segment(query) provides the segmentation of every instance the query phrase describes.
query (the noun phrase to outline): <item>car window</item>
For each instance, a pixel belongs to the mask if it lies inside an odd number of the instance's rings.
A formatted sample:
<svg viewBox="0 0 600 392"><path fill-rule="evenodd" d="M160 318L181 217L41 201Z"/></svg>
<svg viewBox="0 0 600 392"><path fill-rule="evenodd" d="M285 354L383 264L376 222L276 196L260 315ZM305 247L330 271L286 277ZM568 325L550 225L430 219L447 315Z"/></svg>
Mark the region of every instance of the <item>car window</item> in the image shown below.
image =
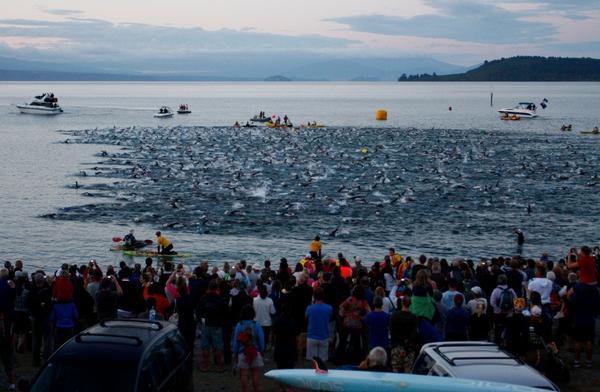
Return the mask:
<svg viewBox="0 0 600 392"><path fill-rule="evenodd" d="M172 359L169 355L168 340L166 336L161 338L153 344L149 351L145 356L142 363L142 369L140 377L140 389L143 391L155 391L169 375L171 368Z"/></svg>
<svg viewBox="0 0 600 392"><path fill-rule="evenodd" d="M140 388L144 391L154 391L160 389L187 355L188 350L185 342L177 331L173 333L165 336L154 343L150 351L146 356L143 362L140 383Z"/></svg>
<svg viewBox="0 0 600 392"><path fill-rule="evenodd" d="M434 365L429 373L429 375L443 377L449 377L449 374L441 367L437 365Z"/></svg>
<svg viewBox="0 0 600 392"><path fill-rule="evenodd" d="M414 366L413 370L413 374L428 375L435 362L428 354L424 353L417 359L417 361Z"/></svg>
<svg viewBox="0 0 600 392"><path fill-rule="evenodd" d="M172 344L172 348L176 359L176 365L180 364L187 356L189 350L185 341L179 332L175 331L169 338Z"/></svg>

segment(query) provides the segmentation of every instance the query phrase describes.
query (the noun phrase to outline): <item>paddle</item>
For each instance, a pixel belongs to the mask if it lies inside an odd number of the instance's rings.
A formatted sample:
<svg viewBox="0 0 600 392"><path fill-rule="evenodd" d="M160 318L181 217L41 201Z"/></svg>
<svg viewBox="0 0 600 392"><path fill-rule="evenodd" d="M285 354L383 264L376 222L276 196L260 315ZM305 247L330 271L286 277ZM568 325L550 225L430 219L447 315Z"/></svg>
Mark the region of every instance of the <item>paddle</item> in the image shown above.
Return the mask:
<svg viewBox="0 0 600 392"><path fill-rule="evenodd" d="M112 240L114 242L121 242L124 240L120 237L113 237ZM153 241L149 239L147 239L143 241L145 244L150 245L154 242Z"/></svg>

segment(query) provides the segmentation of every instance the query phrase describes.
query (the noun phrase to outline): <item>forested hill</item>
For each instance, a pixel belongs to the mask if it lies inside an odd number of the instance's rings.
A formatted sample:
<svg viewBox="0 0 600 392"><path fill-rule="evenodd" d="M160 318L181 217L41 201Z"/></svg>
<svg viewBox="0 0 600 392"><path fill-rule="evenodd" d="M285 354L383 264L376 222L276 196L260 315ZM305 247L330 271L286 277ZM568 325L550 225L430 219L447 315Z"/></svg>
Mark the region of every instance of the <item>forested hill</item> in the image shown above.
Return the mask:
<svg viewBox="0 0 600 392"><path fill-rule="evenodd" d="M397 80L402 81L600 81L600 59L584 58L577 58L519 56L490 61L485 61L481 66L461 74L440 75L432 74L408 75L404 74Z"/></svg>

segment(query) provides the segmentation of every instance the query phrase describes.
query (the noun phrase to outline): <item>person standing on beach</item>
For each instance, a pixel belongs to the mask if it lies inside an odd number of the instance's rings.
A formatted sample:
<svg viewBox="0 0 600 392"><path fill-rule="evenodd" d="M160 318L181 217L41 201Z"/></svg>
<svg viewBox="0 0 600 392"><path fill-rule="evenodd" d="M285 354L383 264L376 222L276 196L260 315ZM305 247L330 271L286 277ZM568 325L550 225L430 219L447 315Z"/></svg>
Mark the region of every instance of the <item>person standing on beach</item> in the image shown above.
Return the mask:
<svg viewBox="0 0 600 392"><path fill-rule="evenodd" d="M241 392L246 392L248 389L248 376L251 375L254 392L258 392L260 388L259 384L260 378L259 370L264 366L263 356L264 348L264 338L263 331L259 324L254 320L255 314L252 304L249 304L244 306L241 312L241 320L236 326L233 333L231 345L237 367L240 371Z"/></svg>
<svg viewBox="0 0 600 392"><path fill-rule="evenodd" d="M52 330L49 318L52 308L52 293L45 276L41 273L36 273L33 277L33 283L27 300L32 322L32 353L33 361L32 366L36 367L40 367L41 363L40 358L40 353L43 352L42 356L44 363L49 358L52 352Z"/></svg>
<svg viewBox="0 0 600 392"><path fill-rule="evenodd" d="M214 354L216 367L218 372L223 372L222 362L223 346L223 328L226 321L228 309L226 302L219 294L218 289L218 284L216 280L211 280L208 285L208 289L204 295L200 298L196 311L196 316L197 320L203 320L202 326L201 345L203 362L200 368L202 372L208 372L209 360L211 349Z"/></svg>
<svg viewBox="0 0 600 392"><path fill-rule="evenodd" d="M16 366L13 340L12 327L14 316L14 303L16 296L16 291L14 283L9 277L9 270L3 267L0 271L0 359L8 380L9 390L15 390L16 379L15 370Z"/></svg>
<svg viewBox="0 0 600 392"><path fill-rule="evenodd" d="M582 352L585 348L586 358L585 367L592 367L593 342L595 337L595 320L598 314L598 309L600 305L600 300L597 287L581 282L576 284L573 288L569 289L567 296L568 298L569 312L572 312L574 324L573 329L573 335L575 342L575 353L573 367L578 369L581 365L580 361Z"/></svg>
<svg viewBox="0 0 600 392"><path fill-rule="evenodd" d="M310 245L310 252L311 258L317 262L321 262L322 256L322 246L320 240L320 236L316 236Z"/></svg>
<svg viewBox="0 0 600 392"><path fill-rule="evenodd" d="M314 304L307 307L305 314L308 322L307 335L306 359L310 361L315 357L318 357L324 361L328 361L329 345L329 323L333 314L333 307L324 303L325 295L323 288L319 287L314 290Z"/></svg>
<svg viewBox="0 0 600 392"><path fill-rule="evenodd" d="M591 255L591 251L589 247L583 245L577 257L570 257L575 254L574 251L570 252L569 257L569 261L567 265L569 269L577 271L578 278L580 283L592 285L596 285L598 280L598 273L595 258Z"/></svg>
<svg viewBox="0 0 600 392"><path fill-rule="evenodd" d="M404 261L403 258L400 254L396 253L395 248L389 248L389 255L393 267L396 268Z"/></svg>

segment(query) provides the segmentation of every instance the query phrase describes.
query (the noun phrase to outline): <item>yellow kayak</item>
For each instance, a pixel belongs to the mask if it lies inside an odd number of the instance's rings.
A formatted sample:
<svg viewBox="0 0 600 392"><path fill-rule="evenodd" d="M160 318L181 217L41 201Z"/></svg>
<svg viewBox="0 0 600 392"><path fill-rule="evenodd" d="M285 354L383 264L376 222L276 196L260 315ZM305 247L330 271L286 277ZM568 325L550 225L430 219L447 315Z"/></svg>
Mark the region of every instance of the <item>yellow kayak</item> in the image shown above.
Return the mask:
<svg viewBox="0 0 600 392"><path fill-rule="evenodd" d="M282 128L291 128L293 127L285 124L277 124L269 122L265 124L268 128L275 128L273 129Z"/></svg>
<svg viewBox="0 0 600 392"><path fill-rule="evenodd" d="M322 124L302 124L301 123L300 128L310 129L314 129L323 128L326 126Z"/></svg>

